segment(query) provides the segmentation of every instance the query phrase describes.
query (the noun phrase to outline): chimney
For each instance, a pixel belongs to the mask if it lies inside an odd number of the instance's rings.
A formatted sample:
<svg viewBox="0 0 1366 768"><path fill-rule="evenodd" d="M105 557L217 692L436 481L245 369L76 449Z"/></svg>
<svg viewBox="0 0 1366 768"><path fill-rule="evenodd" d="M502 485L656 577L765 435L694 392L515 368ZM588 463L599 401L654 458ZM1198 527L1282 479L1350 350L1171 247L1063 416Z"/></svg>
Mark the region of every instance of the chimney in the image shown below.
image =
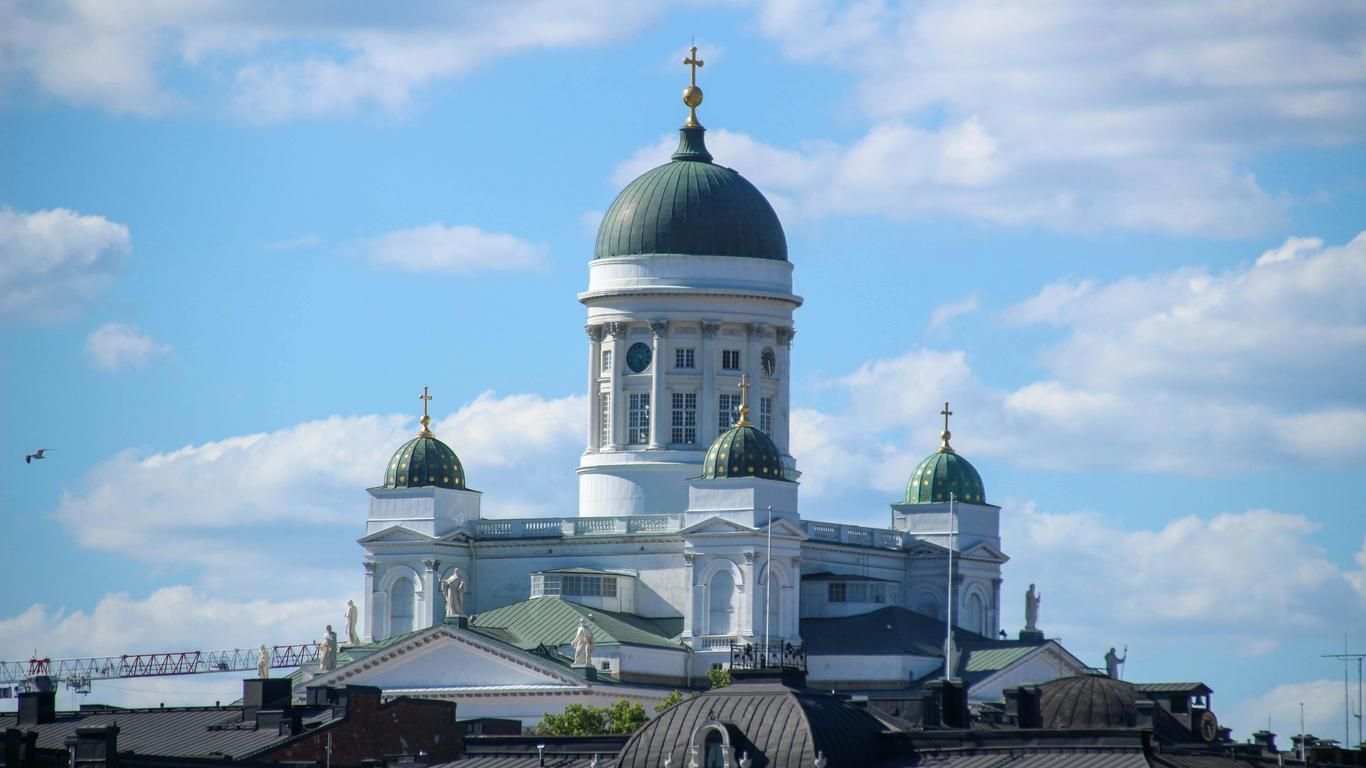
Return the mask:
<svg viewBox="0 0 1366 768"><path fill-rule="evenodd" d="M50 678L46 676L38 676L32 679L34 690L21 692L18 696L18 725L36 725L50 723L55 719L55 689Z"/></svg>
<svg viewBox="0 0 1366 768"><path fill-rule="evenodd" d="M934 680L925 685L927 696L924 711L925 724L950 729L969 729L969 719L967 687L961 680Z"/></svg>
<svg viewBox="0 0 1366 768"><path fill-rule="evenodd" d="M284 710L290 707L292 696L292 682L286 678L262 679L247 679L243 681L244 689L242 701L242 720L255 720L257 712L263 709L270 710Z"/></svg>
<svg viewBox="0 0 1366 768"><path fill-rule="evenodd" d="M3 749L4 767L9 768L33 768L35 759L37 733L33 731L22 732L17 729L10 728L4 731Z"/></svg>
<svg viewBox="0 0 1366 768"><path fill-rule="evenodd" d="M1264 753L1272 756L1276 755L1278 751L1275 744L1276 734L1266 730L1260 730L1252 734L1253 743L1261 747Z"/></svg>
<svg viewBox="0 0 1366 768"><path fill-rule="evenodd" d="M1005 690L1006 702L1005 716L1011 719L1018 728L1024 729L1043 728L1040 700L1041 696L1041 689L1037 686L1028 685Z"/></svg>
<svg viewBox="0 0 1366 768"><path fill-rule="evenodd" d="M99 727L84 727L76 729L75 735L67 738L64 743L72 756L70 768L115 768L119 765L117 751L117 739L120 728L116 725Z"/></svg>

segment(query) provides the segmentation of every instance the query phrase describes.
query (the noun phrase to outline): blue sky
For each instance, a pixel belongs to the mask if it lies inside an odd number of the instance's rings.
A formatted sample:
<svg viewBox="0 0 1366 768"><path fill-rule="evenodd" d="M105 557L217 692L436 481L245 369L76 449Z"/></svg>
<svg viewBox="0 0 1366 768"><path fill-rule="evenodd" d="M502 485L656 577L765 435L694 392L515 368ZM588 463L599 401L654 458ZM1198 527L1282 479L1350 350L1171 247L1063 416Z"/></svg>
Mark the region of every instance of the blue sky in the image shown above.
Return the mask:
<svg viewBox="0 0 1366 768"><path fill-rule="evenodd" d="M1032 580L1046 595L1040 624L1094 664L1109 645L1129 645L1131 679L1202 679L1216 690L1217 711L1243 734L1271 719L1286 734L1306 699L1313 731L1341 737L1340 671L1318 654L1366 646L1366 298L1366 22L1360 8L1335 4L1059 4L1025 10L1005 3L831 4L790 1L640 6L609 1L568 4L402 5L378 17L363 4L159 3L124 7L0 2L0 448L0 579L0 657L250 646L312 638L359 589L364 491L415 424L418 391L430 384L437 430L459 453L489 515L572 514L582 427L583 290L596 219L632 176L666 159L683 113L684 51L696 35L709 148L764 189L783 218L801 295L794 349L794 443L806 516L878 524L916 462L936 445L940 403L953 400L955 445L977 465L1005 522L1007 625L1022 622L1018 596ZM182 703L232 696L231 680L179 679L98 686L92 700ZM29 466L17 459L42 445L51 458Z"/></svg>

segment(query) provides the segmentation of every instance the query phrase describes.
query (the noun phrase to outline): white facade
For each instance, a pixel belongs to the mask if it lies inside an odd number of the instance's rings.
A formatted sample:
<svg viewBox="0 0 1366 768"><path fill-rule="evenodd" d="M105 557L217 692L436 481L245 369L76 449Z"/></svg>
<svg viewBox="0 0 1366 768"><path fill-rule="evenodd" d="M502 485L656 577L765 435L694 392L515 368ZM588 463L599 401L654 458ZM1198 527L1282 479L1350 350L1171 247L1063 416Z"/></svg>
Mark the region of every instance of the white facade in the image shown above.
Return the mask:
<svg viewBox="0 0 1366 768"><path fill-rule="evenodd" d="M802 302L792 291L792 264L786 261L728 256L650 255L594 259L589 266L589 289L578 297L588 308L589 361L586 448L579 465L580 491L579 515L586 517L680 513L687 504L687 480L698 475L705 452L738 402L740 375L749 376L754 420L770 434L784 456L789 471L789 370L794 311Z"/></svg>

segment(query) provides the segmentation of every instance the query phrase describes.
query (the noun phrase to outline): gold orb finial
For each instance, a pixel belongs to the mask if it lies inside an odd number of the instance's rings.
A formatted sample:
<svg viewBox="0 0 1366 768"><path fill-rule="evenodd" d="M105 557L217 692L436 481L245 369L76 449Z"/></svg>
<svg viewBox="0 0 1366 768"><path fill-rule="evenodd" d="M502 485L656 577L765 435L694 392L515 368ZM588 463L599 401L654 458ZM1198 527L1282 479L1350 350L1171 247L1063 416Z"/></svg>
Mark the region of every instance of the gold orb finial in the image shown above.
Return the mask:
<svg viewBox="0 0 1366 768"><path fill-rule="evenodd" d="M696 109L703 101L703 92L696 84L696 69L703 66L705 62L697 58L697 48L694 44L690 49L690 56L683 60L683 64L690 67L690 85L683 92L683 101L690 110L689 117L684 127L700 127L696 114Z"/></svg>
<svg viewBox="0 0 1366 768"><path fill-rule="evenodd" d="M418 434L421 437L435 437L434 433L430 432L429 426L431 422L428 412L428 404L433 398L429 395L427 386L424 386L423 394L418 397L423 401L423 407L424 411L421 420L420 420L422 427Z"/></svg>

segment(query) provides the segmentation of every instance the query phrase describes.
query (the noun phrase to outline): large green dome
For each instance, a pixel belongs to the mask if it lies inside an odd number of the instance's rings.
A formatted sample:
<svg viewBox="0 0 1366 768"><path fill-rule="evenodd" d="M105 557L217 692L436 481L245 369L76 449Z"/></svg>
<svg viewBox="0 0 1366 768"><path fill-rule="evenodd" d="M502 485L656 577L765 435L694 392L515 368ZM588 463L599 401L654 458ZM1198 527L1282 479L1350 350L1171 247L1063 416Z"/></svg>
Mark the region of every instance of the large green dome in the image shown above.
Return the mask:
<svg viewBox="0 0 1366 768"><path fill-rule="evenodd" d="M775 211L760 191L735 171L712 163L712 157L704 145L702 126L682 127L679 147L670 162L650 170L627 185L607 211L598 231L594 259L656 254L718 255L783 260L788 258L784 232Z"/></svg>
<svg viewBox="0 0 1366 768"><path fill-rule="evenodd" d="M702 479L714 479L750 477L785 481L781 453L770 437L743 418L739 423L720 435L711 445L703 461Z"/></svg>
<svg viewBox="0 0 1366 768"><path fill-rule="evenodd" d="M465 475L459 459L451 448L424 429L424 433L407 442L395 452L388 465L383 486L387 488L402 488L435 487L465 491Z"/></svg>

